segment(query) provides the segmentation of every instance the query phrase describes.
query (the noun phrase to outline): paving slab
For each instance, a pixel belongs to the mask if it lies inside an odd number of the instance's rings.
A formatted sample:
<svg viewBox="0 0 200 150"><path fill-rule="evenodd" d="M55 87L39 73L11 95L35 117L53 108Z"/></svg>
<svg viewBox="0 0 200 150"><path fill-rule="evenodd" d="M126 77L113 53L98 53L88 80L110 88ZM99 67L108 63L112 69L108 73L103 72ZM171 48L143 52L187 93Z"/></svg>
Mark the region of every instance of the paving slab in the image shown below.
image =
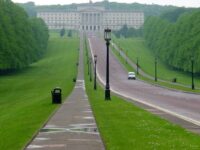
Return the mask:
<svg viewBox="0 0 200 150"><path fill-rule="evenodd" d="M73 91L66 101L63 103L59 109L43 128L39 132L29 145L24 149L29 150L58 150L104 150L105 148L99 133L91 107L85 89L84 75L83 56L83 36L81 32L80 41L80 51L78 71L78 75L76 84Z"/></svg>

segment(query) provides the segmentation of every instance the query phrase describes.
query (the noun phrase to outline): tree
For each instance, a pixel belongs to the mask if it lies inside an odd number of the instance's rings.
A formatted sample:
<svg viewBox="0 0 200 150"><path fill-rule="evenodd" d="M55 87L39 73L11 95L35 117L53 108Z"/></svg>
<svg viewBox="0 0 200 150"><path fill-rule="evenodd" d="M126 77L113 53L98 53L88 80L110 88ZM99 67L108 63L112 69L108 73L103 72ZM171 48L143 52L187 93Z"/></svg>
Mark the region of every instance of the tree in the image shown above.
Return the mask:
<svg viewBox="0 0 200 150"><path fill-rule="evenodd" d="M124 38L133 37L137 37L142 36L142 28L138 29L132 28L128 28L127 25L124 25L120 30L116 31L114 31L115 36L118 38L121 36L126 37Z"/></svg>
<svg viewBox="0 0 200 150"><path fill-rule="evenodd" d="M34 21L28 17L26 13L22 8L17 5L16 5L9 0L0 0L0 56L0 73L2 73L13 70L21 69L26 67L33 62L37 61L38 59L42 57L45 51L47 46L48 36L48 29L44 22L40 19L34 18Z"/></svg>
<svg viewBox="0 0 200 150"><path fill-rule="evenodd" d="M174 11L175 15L176 16L181 13L180 17L176 18L176 22L174 18L169 17L174 15L170 13L169 14L171 15L167 15L167 17L172 19L173 20L167 19L166 21L166 16L165 14L163 18L161 17L150 17L145 21L144 28L144 36L146 40L147 46L164 62L168 65L176 69L177 69L189 72L191 71L191 57L194 57L195 61L195 66L194 66L196 73L200 73L200 56L199 58L200 50L200 27L199 29L200 23L200 11L198 10L190 11L186 13L182 13L179 9L178 11ZM172 20L175 21L175 22L171 22Z"/></svg>
<svg viewBox="0 0 200 150"><path fill-rule="evenodd" d="M34 2L28 2L26 3L20 4L18 5L24 8L24 9L30 17L36 17L37 13L36 11L36 7Z"/></svg>
<svg viewBox="0 0 200 150"><path fill-rule="evenodd" d="M63 27L60 32L60 36L63 37L65 34L65 29Z"/></svg>
<svg viewBox="0 0 200 150"><path fill-rule="evenodd" d="M72 37L72 30L69 30L68 33L68 37Z"/></svg>

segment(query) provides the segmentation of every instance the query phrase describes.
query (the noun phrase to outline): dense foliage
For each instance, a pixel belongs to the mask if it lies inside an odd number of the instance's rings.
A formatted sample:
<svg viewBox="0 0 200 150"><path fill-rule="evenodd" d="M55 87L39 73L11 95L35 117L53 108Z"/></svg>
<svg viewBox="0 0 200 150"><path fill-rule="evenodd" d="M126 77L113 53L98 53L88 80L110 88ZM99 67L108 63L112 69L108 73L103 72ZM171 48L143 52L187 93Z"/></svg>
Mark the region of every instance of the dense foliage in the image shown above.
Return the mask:
<svg viewBox="0 0 200 150"><path fill-rule="evenodd" d="M131 37L138 37L142 36L142 28L138 29L132 28L128 28L127 25L124 25L120 30L114 31L115 36L118 38L122 36L126 38Z"/></svg>
<svg viewBox="0 0 200 150"><path fill-rule="evenodd" d="M116 10L120 11L118 10L134 11L140 11L144 12L145 16L157 16L167 11L176 9L176 7L174 6L162 6L154 4L148 5L146 4L132 3L131 4L125 3L109 2L105 0L104 2L100 2L96 4L98 4L105 7L108 10Z"/></svg>
<svg viewBox="0 0 200 150"><path fill-rule="evenodd" d="M67 35L68 37L72 37L72 30L69 30Z"/></svg>
<svg viewBox="0 0 200 150"><path fill-rule="evenodd" d="M13 70L20 69L26 67L31 63L36 61L43 56L44 53L46 49L48 40L48 30L45 24L41 19L37 19L35 18L29 19L27 15L24 10L20 7L16 5L9 0L0 0L0 69L1 73L9 70Z"/></svg>
<svg viewBox="0 0 200 150"><path fill-rule="evenodd" d="M163 6L152 4L154 5L150 5L135 3L129 4L125 3L109 2L107 0L103 0L105 1L93 3L92 5L105 7L108 10L116 10L121 11L119 10L132 11L143 11L146 17L147 16L157 16L165 12L171 10L173 10L177 7L171 6ZM28 2L30 3L25 3L20 5L27 11L30 16L34 16L36 11L64 11L68 10L68 11L72 10L76 10L78 6L84 6L88 5L88 3L78 4L72 3L74 4L66 5L51 5L35 6L34 3Z"/></svg>
<svg viewBox="0 0 200 150"><path fill-rule="evenodd" d="M195 9L189 8L180 7L180 8L175 9L172 11L167 11L162 14L161 13L161 18L169 20L171 22L176 22L179 17L184 13L189 12L191 12Z"/></svg>
<svg viewBox="0 0 200 150"><path fill-rule="evenodd" d="M169 19L158 17L149 17L146 21L144 25L144 34L146 41L147 44L154 53L155 53L156 57L158 57L167 64L173 67L174 68L190 72L191 70L191 59L194 58L195 68L195 72L200 73L200 17L200 11L192 11L194 12L184 13L178 18L176 22L170 22Z"/></svg>
<svg viewBox="0 0 200 150"><path fill-rule="evenodd" d="M62 38L65 34L65 29L63 27L60 31L60 35Z"/></svg>
<svg viewBox="0 0 200 150"><path fill-rule="evenodd" d="M28 2L26 3L22 3L24 4L19 3L20 6L24 8L24 9L30 17L36 17L36 13L37 15L34 2Z"/></svg>

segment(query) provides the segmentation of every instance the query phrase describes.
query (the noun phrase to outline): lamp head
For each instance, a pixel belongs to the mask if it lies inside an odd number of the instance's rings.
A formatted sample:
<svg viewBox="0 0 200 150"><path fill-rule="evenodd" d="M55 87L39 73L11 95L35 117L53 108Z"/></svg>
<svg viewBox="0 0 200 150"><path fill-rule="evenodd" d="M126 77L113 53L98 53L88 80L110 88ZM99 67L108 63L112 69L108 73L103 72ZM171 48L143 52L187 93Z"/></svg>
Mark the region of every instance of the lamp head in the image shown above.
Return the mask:
<svg viewBox="0 0 200 150"><path fill-rule="evenodd" d="M97 55L95 53L94 57L95 63L97 60Z"/></svg>
<svg viewBox="0 0 200 150"><path fill-rule="evenodd" d="M108 28L104 30L104 37L105 41L110 41L111 39L111 29Z"/></svg>

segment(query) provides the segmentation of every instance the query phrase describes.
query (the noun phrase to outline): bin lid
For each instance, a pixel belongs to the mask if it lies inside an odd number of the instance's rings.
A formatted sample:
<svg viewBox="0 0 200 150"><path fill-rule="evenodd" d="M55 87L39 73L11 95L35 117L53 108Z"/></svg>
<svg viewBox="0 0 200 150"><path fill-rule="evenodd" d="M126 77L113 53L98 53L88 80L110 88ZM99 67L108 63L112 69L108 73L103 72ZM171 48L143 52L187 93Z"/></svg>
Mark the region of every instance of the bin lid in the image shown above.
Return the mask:
<svg viewBox="0 0 200 150"><path fill-rule="evenodd" d="M56 87L56 89L55 87L53 91L55 92L53 93L61 93L61 91L62 91L60 87Z"/></svg>

